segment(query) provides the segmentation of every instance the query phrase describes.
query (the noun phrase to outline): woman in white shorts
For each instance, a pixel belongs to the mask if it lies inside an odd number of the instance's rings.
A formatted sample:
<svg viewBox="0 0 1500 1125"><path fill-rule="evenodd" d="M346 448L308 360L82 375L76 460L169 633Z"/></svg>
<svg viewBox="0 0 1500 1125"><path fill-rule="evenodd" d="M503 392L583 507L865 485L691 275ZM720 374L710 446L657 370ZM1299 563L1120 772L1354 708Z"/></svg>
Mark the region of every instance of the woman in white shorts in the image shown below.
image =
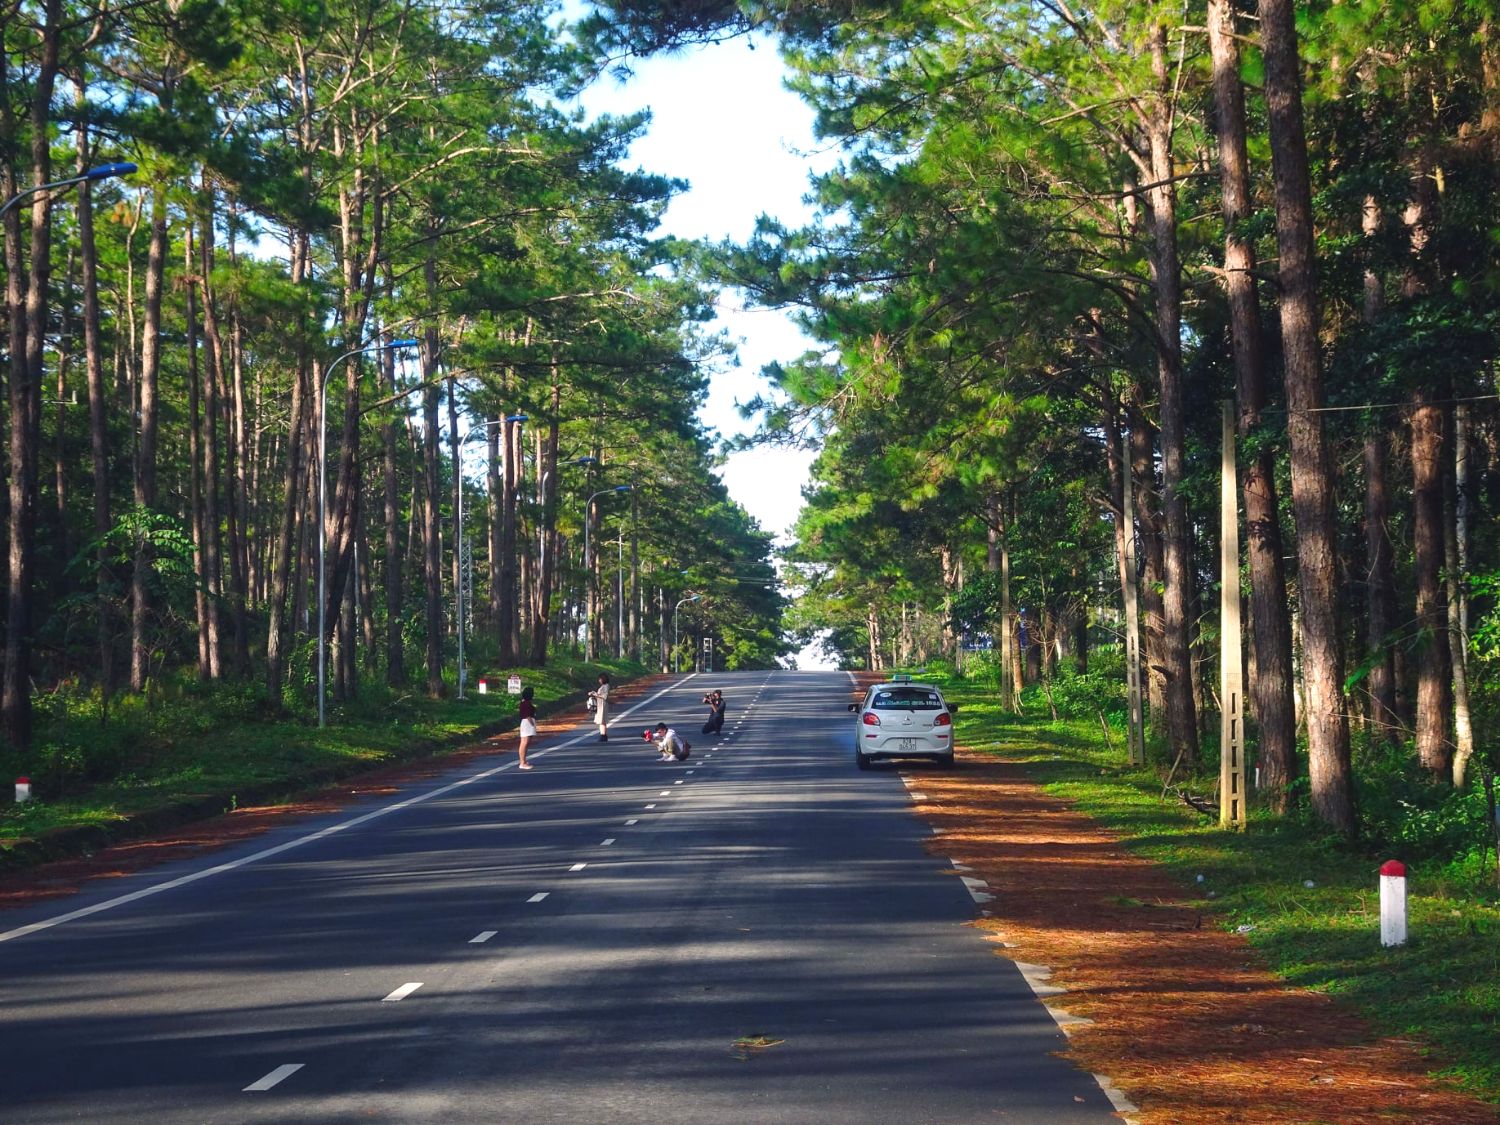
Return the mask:
<svg viewBox="0 0 1500 1125"><path fill-rule="evenodd" d="M527 752L530 741L538 732L535 716L535 708L533 700L534 688L526 687L522 691L518 707L519 721L519 768L526 771L532 768L527 759Z"/></svg>

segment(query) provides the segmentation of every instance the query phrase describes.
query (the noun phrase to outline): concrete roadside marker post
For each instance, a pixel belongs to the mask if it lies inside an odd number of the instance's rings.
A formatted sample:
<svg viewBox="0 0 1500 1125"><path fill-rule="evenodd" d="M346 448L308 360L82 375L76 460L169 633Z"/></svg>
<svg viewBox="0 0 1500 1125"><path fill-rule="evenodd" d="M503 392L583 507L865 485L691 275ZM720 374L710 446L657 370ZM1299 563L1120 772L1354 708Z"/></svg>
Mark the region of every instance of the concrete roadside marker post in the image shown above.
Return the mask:
<svg viewBox="0 0 1500 1125"><path fill-rule="evenodd" d="M22 776L17 778L15 784L15 802L18 804L28 802L31 798L31 785L29 777Z"/></svg>
<svg viewBox="0 0 1500 1125"><path fill-rule="evenodd" d="M1404 945L1407 938L1407 907L1406 868L1399 860L1389 860L1380 869L1381 943L1384 948Z"/></svg>

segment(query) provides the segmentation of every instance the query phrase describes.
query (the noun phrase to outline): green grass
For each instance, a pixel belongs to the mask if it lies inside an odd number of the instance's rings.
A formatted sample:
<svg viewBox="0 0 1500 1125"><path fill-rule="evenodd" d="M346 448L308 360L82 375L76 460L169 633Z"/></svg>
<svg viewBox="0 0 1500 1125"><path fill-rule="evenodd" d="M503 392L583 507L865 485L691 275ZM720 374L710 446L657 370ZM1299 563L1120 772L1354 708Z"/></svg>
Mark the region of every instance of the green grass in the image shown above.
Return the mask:
<svg viewBox="0 0 1500 1125"><path fill-rule="evenodd" d="M1327 836L1301 819L1254 812L1248 832L1228 832L1171 796L1161 799L1162 783L1155 771L1125 766L1123 733L1114 729L1108 750L1099 722L1060 722L1003 714L992 692L962 680L939 678L949 699L960 704L959 745L1021 762L1048 793L1065 798L1118 833L1132 849L1162 865L1182 882L1186 895L1227 929L1241 929L1275 972L1295 986L1337 995L1368 1019L1380 1033L1414 1039L1424 1047L1434 1072L1487 1100L1500 1101L1500 910L1478 864L1466 878L1437 862L1409 865L1409 943L1391 951L1379 946L1378 866L1387 857ZM1198 784L1199 792L1213 792L1212 780Z"/></svg>
<svg viewBox="0 0 1500 1125"><path fill-rule="evenodd" d="M397 693L382 686L364 685L355 701L330 707L326 729L317 729L314 710L305 705L290 713L268 715L253 686L205 686L187 680L160 685L150 699L135 697L113 700L105 717L98 697L50 697L40 712L36 746L27 756L0 751L1 776L30 775L38 798L24 804L0 803L0 862L36 858L30 850L6 856L17 842L53 834L63 852L88 844L69 845L57 831L92 826L107 831L122 829L133 816L158 813L196 800L229 809L240 803L277 801L361 771L408 760L458 746L484 732L513 723L518 699L504 692L477 694L478 671L467 699L428 700L418 689ZM545 713L567 700L578 701L602 669L624 678L645 671L631 663L558 661L544 668L515 670L534 691L539 711ZM484 675L509 675L508 670L484 667Z"/></svg>

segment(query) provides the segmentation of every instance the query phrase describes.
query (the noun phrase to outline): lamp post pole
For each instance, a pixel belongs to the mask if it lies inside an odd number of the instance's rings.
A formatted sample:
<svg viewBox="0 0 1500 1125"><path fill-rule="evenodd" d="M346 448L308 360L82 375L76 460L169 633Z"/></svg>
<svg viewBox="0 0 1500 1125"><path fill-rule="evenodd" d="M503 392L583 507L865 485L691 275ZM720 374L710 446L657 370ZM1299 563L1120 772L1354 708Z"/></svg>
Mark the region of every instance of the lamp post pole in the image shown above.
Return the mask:
<svg viewBox="0 0 1500 1125"><path fill-rule="evenodd" d="M584 557L586 605L585 620L585 661L590 662L594 659L592 628L592 620L594 612L593 598L592 559L590 545L591 517L593 501L600 496L631 491L633 485L623 484L596 492L589 496L585 504Z"/></svg>
<svg viewBox="0 0 1500 1125"><path fill-rule="evenodd" d="M464 590L464 534L462 460L464 445L476 434L482 434L494 426L510 423L520 424L530 419L526 414L515 414L485 422L469 431L458 444L458 464L454 467L457 478L457 494L455 540L455 549L457 553L459 577L455 589L455 606L457 637L457 699L465 699L467 673L465 647L466 620Z"/></svg>
<svg viewBox="0 0 1500 1125"><path fill-rule="evenodd" d="M700 601L702 596L695 594L680 600L673 609L673 638L672 661L674 674L680 672L678 652L679 639L678 624L678 612L683 604Z"/></svg>
<svg viewBox="0 0 1500 1125"><path fill-rule="evenodd" d="M349 350L335 358L324 371L319 383L318 406L318 460L319 464L318 487L318 572L317 591L318 609L317 682L318 704L318 725L320 729L326 727L326 664L327 658L325 578L326 574L326 394L330 376L339 363L353 356L370 352L401 349L416 346L418 341L409 337Z"/></svg>

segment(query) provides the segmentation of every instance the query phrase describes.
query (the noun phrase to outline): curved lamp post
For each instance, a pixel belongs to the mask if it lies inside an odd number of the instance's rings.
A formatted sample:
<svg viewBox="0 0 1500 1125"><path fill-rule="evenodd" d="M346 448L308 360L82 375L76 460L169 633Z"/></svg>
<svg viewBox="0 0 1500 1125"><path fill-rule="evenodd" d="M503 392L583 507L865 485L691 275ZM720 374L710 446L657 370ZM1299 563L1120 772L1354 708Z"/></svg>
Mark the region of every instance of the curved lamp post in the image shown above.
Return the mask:
<svg viewBox="0 0 1500 1125"><path fill-rule="evenodd" d="M680 600L673 609L673 648L672 653L674 674L680 672L678 649L679 644L678 625L678 611L682 605L691 602L699 602L703 596L695 594Z"/></svg>
<svg viewBox="0 0 1500 1125"><path fill-rule="evenodd" d="M593 502L597 497L615 493L631 492L633 486L629 484L622 484L596 492L588 497L585 505L584 560L587 608L585 624L585 662L593 661L593 644L591 623L593 614L592 558L590 548L591 511Z"/></svg>
<svg viewBox="0 0 1500 1125"><path fill-rule="evenodd" d="M353 356L370 352L401 349L418 346L419 341L412 338L404 338L349 350L335 358L325 370L319 384L318 407L318 423L319 427L318 448L319 473L318 482L318 577L317 588L318 610L318 644L317 659L318 725L320 729L326 726L326 604L325 593L326 541L326 395L329 378L339 363Z"/></svg>
<svg viewBox="0 0 1500 1125"><path fill-rule="evenodd" d="M72 186L77 184L133 174L138 170L137 164L130 162L117 162L98 166L79 175L27 188L6 201L0 208L1 217L22 200L38 192L56 190Z"/></svg>
<svg viewBox="0 0 1500 1125"><path fill-rule="evenodd" d="M465 652L464 549L464 531L462 461L463 446L476 434L486 433L490 428L507 423L524 423L530 419L527 414L514 414L488 421L469 431L459 443L458 464L454 467L457 478L457 511L455 537L458 560L458 580L455 591L455 606L458 649L457 698L461 700L465 699L467 672Z"/></svg>

